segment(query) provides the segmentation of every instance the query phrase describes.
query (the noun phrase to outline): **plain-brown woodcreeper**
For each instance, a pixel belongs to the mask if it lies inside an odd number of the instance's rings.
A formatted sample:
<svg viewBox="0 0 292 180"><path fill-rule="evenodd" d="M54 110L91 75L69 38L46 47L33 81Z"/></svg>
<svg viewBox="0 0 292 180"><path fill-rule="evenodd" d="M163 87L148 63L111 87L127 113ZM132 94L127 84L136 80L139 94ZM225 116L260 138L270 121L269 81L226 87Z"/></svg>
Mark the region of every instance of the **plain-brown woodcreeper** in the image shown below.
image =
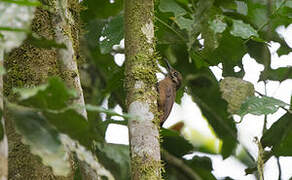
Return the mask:
<svg viewBox="0 0 292 180"><path fill-rule="evenodd" d="M180 88L182 81L182 75L177 71L171 67L167 60L165 60L167 65L167 68L168 72L163 80L159 81L157 87L159 96L158 101L158 108L160 113L161 113L159 117L160 119L160 125L162 126L165 121L168 117L170 113L174 103L176 96L176 91Z"/></svg>

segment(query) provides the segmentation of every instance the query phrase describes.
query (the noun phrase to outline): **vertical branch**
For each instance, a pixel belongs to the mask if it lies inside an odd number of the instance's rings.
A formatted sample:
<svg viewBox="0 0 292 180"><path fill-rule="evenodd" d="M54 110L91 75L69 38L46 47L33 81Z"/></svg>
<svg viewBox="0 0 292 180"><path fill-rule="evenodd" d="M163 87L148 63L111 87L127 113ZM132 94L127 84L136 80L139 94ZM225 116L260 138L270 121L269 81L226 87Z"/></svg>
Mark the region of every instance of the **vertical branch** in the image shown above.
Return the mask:
<svg viewBox="0 0 292 180"><path fill-rule="evenodd" d="M125 0L125 47L126 61L125 78L126 76L125 86L127 93L126 105L129 113L137 117L130 120L128 124L129 130L132 174L131 176L133 180L157 179L161 179L161 169L159 137L158 125L157 94L155 86L157 80L155 74L157 70L154 57L155 51L154 28L154 4L153 0Z"/></svg>
<svg viewBox="0 0 292 180"><path fill-rule="evenodd" d="M60 67L60 71L66 83L70 88L74 88L78 94L78 98L74 99L72 103L73 104L81 106L77 111L87 119L87 113L85 107L85 103L79 74L78 69L76 51L79 39L77 31L80 29L72 28L80 25L76 24L75 19L71 13L69 9L73 9L78 12L76 8L80 8L78 5L78 0L53 0L53 6L55 10L55 13L52 17L52 22L54 29L55 35L55 39L58 43L62 43L66 45L66 49L57 49L57 56L59 63ZM105 173L99 174L102 171L98 171L103 168L94 168L90 167L87 163L79 161L82 173L83 179L97 180L101 178L101 176L106 176L110 180L114 179L111 173L104 168ZM98 167L103 167L100 163ZM74 32L77 36L73 37ZM73 4L77 7L72 7ZM108 176L104 175L107 174Z"/></svg>
<svg viewBox="0 0 292 180"><path fill-rule="evenodd" d="M2 135L1 136L1 132L0 133L0 180L7 180L8 178L8 144L7 137L5 133L5 126L4 121L3 114L2 112L2 116L0 120L0 124L3 124L0 127L1 128L2 127L2 130L0 128L0 130L1 131L2 131ZM4 75L0 74L0 109L3 113L3 76ZM4 54L4 50L0 48L0 68L3 67Z"/></svg>
<svg viewBox="0 0 292 180"><path fill-rule="evenodd" d="M79 75L77 63L76 53L74 49L74 41L71 30L71 27L75 25L74 19L68 7L70 0L59 0L55 0L55 14L52 19L52 23L55 29L54 30L55 34L55 38L58 43L63 43L66 45L66 49L59 49L57 53L58 59L60 65L60 69L65 80L68 86L75 89L78 94L78 98L74 100L73 104L76 104L82 106L78 110L80 114L87 118L87 113L84 107L85 104ZM74 3L78 3L78 0ZM76 0L71 0L72 2Z"/></svg>

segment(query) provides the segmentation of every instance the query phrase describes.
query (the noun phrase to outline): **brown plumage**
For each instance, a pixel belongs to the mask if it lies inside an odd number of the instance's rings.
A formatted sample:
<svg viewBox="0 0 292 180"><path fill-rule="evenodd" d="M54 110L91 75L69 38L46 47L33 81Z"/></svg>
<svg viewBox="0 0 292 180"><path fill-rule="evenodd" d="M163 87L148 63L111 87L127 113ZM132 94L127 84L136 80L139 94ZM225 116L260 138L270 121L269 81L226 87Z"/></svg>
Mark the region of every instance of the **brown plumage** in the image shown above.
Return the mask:
<svg viewBox="0 0 292 180"><path fill-rule="evenodd" d="M159 111L162 113L159 118L160 118L160 125L162 126L164 122L168 117L170 113L174 103L176 95L176 91L180 88L181 84L182 78L181 74L177 71L175 70L167 63L168 67L168 71L169 71L165 78L158 83L158 94L159 92L158 105Z"/></svg>

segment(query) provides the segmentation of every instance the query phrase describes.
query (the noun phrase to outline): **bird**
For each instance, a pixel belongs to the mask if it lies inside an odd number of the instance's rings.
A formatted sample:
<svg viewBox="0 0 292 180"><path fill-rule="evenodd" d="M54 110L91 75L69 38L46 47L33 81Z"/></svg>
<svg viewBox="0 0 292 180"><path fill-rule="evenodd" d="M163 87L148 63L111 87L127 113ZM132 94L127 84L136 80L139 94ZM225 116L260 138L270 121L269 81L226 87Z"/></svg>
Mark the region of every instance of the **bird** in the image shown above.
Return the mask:
<svg viewBox="0 0 292 180"><path fill-rule="evenodd" d="M171 67L167 60L165 59L167 66L167 68L168 72L163 80L159 81L157 85L158 95L158 109L161 113L159 117L160 121L160 125L161 127L168 117L171 111L176 97L176 93L179 88L181 87L182 81L182 77L181 73Z"/></svg>

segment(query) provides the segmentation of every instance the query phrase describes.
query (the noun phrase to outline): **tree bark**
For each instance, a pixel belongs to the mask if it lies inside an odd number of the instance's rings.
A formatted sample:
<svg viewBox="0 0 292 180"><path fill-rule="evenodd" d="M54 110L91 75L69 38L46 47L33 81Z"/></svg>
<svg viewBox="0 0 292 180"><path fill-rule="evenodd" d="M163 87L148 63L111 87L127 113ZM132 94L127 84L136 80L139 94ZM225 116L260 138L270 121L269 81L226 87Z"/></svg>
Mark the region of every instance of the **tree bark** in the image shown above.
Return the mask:
<svg viewBox="0 0 292 180"><path fill-rule="evenodd" d="M13 93L12 88L31 87L38 85L45 82L49 76L57 76L60 74L58 69L56 51L52 49L45 49L37 48L24 41L23 45L15 49L5 57L4 65L7 71L6 75L4 77L4 95L9 101L14 102L16 101L16 97ZM6 131L8 139L9 153L8 162L9 179L18 180L28 180L51 179L66 180L73 179L73 172L67 177L60 177L55 176L50 168L42 164L39 157L30 153L29 147L21 142L21 136L16 133L13 121L8 117L10 117L6 110L5 103L4 105L4 115L6 124ZM41 36L49 39L53 39L53 28L50 23L50 15L48 11L41 9L37 9L35 13L35 17L32 23L32 31Z"/></svg>
<svg viewBox="0 0 292 180"><path fill-rule="evenodd" d="M79 17L80 8L78 0L61 0L63 1L56 0L52 0L55 11L55 13L51 20L54 27L55 39L58 43L62 43L66 45L66 49L58 49L57 54L58 62L60 66L60 72L68 87L73 88L78 93L78 97L71 103L79 106L77 110L87 120L87 111L86 113L83 91L81 86L80 77L78 70L77 56L79 49L79 34L80 30ZM98 174L98 169L94 169L85 162L79 161L82 177L82 179L87 180L98 180L102 175ZM111 175L106 177L109 179L113 179ZM74 10L74 13L70 12ZM104 167L101 164L100 167ZM108 174L112 174L109 171ZM103 176L107 176L104 173ZM107 171L106 169L103 170Z"/></svg>
<svg viewBox="0 0 292 180"><path fill-rule="evenodd" d="M3 133L2 138L0 135L0 180L7 180L8 176L8 145L7 138L4 128L5 130L5 125L3 115L0 118L0 122L2 125L2 129ZM0 75L0 108L3 113L3 77L1 73ZM0 67L3 67L4 54L4 50L0 48Z"/></svg>
<svg viewBox="0 0 292 180"><path fill-rule="evenodd" d="M128 126L129 128L129 137L131 157L131 166L132 172L131 176L133 180L156 179L161 179L161 171L162 167L160 157L159 132L159 124L157 104L157 93L155 85L157 81L155 73L157 72L157 67L155 57L154 22L154 4L153 0L125 0L125 42L126 64L125 75L126 77L125 86L127 93L126 106L127 104L128 113L136 117L129 120Z"/></svg>

